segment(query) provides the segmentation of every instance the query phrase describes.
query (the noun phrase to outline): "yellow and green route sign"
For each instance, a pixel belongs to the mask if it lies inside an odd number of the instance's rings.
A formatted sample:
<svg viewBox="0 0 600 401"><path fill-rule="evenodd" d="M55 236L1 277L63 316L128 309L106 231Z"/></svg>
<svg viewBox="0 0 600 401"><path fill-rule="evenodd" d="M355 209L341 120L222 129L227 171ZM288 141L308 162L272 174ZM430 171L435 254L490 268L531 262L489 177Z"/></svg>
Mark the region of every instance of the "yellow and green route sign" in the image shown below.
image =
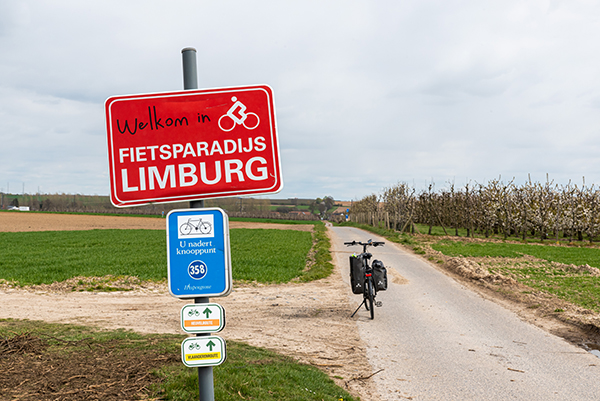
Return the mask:
<svg viewBox="0 0 600 401"><path fill-rule="evenodd" d="M220 336L205 336L203 337L190 337L184 340L181 345L181 355L183 363L188 367L217 366L223 363L226 359L226 343Z"/></svg>

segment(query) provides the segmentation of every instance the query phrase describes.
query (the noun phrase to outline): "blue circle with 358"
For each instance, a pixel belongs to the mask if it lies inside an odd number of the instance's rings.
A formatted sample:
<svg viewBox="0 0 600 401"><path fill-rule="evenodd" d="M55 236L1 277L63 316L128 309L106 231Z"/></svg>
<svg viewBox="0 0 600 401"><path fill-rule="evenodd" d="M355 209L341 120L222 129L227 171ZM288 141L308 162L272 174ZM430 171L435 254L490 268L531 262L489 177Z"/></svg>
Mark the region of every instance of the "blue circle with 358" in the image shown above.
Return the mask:
<svg viewBox="0 0 600 401"><path fill-rule="evenodd" d="M188 273L191 278L197 280L199 280L205 277L208 269L206 264L204 262L200 261L193 261L188 267Z"/></svg>

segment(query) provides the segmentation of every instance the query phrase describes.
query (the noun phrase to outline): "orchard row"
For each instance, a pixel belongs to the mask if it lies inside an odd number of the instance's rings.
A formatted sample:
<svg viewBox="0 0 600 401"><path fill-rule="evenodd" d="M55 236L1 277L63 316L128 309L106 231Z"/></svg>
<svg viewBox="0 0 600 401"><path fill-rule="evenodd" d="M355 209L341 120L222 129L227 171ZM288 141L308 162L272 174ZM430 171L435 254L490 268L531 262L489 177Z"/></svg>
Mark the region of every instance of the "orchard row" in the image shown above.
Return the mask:
<svg viewBox="0 0 600 401"><path fill-rule="evenodd" d="M469 236L499 234L506 238L511 237L549 239L587 240L592 241L600 235L600 189L593 186L569 184L560 186L552 181L541 183L529 181L523 185L517 185L513 182L504 183L500 180L491 180L485 184L469 183L462 187L456 187L453 183L437 191L432 183L427 189L418 191L403 182L384 189L381 194L372 194L354 203L351 210L351 220L358 222L384 226L401 231L414 231L414 223L428 225L430 235L433 226L441 226L448 235L459 235L459 230Z"/></svg>

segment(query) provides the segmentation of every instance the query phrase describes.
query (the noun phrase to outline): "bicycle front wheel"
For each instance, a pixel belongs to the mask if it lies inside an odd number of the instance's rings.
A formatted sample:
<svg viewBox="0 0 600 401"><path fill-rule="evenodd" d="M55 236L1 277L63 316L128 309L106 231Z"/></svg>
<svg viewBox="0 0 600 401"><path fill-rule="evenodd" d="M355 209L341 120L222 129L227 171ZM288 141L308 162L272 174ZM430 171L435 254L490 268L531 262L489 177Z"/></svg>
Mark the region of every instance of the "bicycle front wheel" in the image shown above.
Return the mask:
<svg viewBox="0 0 600 401"><path fill-rule="evenodd" d="M203 222L200 226L200 232L203 234L207 234L211 232L212 228L211 224L209 223Z"/></svg>
<svg viewBox="0 0 600 401"><path fill-rule="evenodd" d="M368 298L367 302L368 302L371 321L372 320L374 319L374 302L375 292L374 285L372 277L369 277L366 281L366 289Z"/></svg>

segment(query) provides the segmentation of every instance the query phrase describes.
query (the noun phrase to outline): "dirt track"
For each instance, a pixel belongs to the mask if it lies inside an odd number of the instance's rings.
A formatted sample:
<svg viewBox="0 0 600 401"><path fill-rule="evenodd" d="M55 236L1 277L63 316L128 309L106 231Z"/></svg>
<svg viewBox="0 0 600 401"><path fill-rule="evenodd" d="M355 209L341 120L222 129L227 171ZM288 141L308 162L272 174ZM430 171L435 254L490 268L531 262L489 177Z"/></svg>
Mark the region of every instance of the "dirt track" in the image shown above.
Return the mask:
<svg viewBox="0 0 600 401"><path fill-rule="evenodd" d="M350 290L343 285L340 270L338 266L330 278L306 284L264 285L235 285L232 293L227 297L216 299L226 310L227 326L219 335L227 339L243 341L252 345L268 348L318 367L329 373L338 384L367 401L374 399L371 380L361 380L372 373L371 368L366 362L365 348L358 334L355 321L349 317L355 306L348 303ZM107 293L71 292L68 285L60 285L23 289L6 288L0 290L0 318L14 318L89 325L110 329L125 328L147 333L181 333L179 318L180 309L186 302L171 297L165 285L148 285L129 292ZM0 231L80 230L85 229L165 229L165 219L152 218L21 213L0 213ZM311 230L313 225L287 225L231 222L231 228L265 228Z"/></svg>
<svg viewBox="0 0 600 401"><path fill-rule="evenodd" d="M90 230L95 229L151 229L162 230L166 228L165 218L117 216L104 216L38 213L16 212L0 212L0 232L52 231ZM312 225L295 225L263 223L230 222L230 228L258 228L289 229L305 231L312 231Z"/></svg>

